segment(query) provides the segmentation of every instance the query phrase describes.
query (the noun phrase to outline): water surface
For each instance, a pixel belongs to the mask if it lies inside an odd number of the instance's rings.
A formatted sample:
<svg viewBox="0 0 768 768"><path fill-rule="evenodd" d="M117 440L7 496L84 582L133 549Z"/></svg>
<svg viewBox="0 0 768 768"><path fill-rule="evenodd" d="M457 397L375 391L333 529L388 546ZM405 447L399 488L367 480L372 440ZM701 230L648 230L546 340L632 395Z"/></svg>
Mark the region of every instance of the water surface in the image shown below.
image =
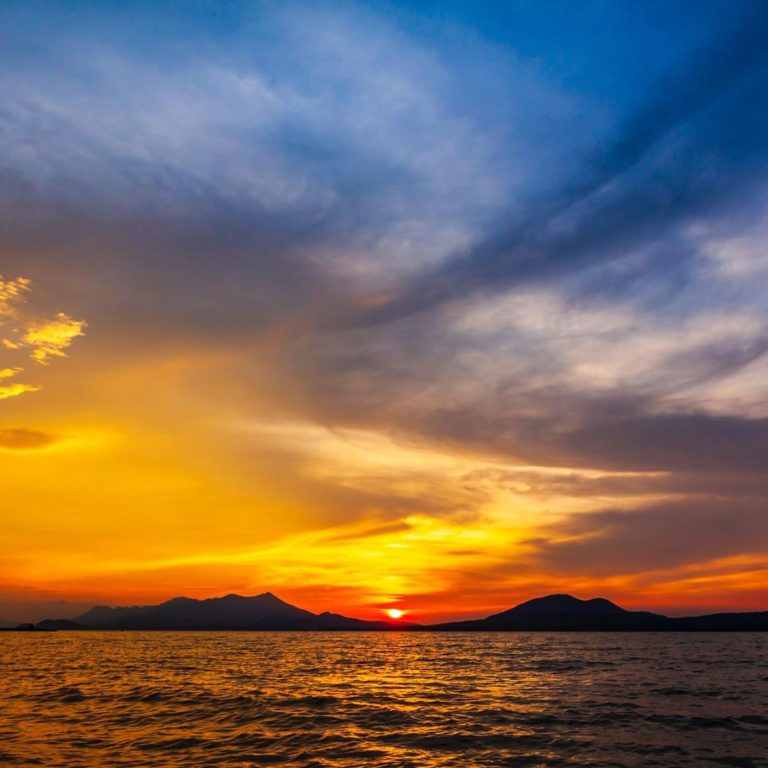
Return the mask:
<svg viewBox="0 0 768 768"><path fill-rule="evenodd" d="M324 767L375 766L401 767L636 766L768 766L768 634L452 633L228 633L62 632L0 634L0 766L151 766L174 767L283 765Z"/></svg>

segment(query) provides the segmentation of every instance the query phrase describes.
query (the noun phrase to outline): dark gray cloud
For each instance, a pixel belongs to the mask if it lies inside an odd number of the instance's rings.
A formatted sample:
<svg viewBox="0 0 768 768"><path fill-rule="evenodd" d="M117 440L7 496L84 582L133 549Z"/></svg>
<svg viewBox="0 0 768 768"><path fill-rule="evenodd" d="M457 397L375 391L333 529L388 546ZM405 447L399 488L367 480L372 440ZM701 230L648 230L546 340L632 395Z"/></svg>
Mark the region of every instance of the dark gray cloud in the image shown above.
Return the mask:
<svg viewBox="0 0 768 768"><path fill-rule="evenodd" d="M435 408L425 415L420 427L424 434L439 442L480 452L484 450L513 461L550 466L609 469L616 471L669 471L698 472L718 470L730 472L762 472L768 470L768 420L711 416L703 414L683 415L624 414L612 419L608 413L601 417L593 413L582 425L565 426L557 419L529 418L516 419L510 416L482 417L470 410L462 411ZM578 409L578 403L573 403L571 408Z"/></svg>
<svg viewBox="0 0 768 768"><path fill-rule="evenodd" d="M683 498L707 501L713 497L732 499L738 503L743 499L758 499L768 497L768 476L763 472L732 472L727 469L703 472L616 472L610 471L587 473L573 469L544 473L539 469L523 468L515 469L487 469L470 471L462 478L465 488L472 490L490 487L547 498L553 494L578 499L610 498L620 500L625 503L662 497L673 500Z"/></svg>
<svg viewBox="0 0 768 768"><path fill-rule="evenodd" d="M566 523L550 530L555 541L543 539L536 541L537 557L549 567L566 572L589 572L601 575L649 571L708 561L713 559L746 554L763 555L768 547L768 511L764 498L734 501L729 499L696 500L660 504L630 511L609 510L575 516Z"/></svg>

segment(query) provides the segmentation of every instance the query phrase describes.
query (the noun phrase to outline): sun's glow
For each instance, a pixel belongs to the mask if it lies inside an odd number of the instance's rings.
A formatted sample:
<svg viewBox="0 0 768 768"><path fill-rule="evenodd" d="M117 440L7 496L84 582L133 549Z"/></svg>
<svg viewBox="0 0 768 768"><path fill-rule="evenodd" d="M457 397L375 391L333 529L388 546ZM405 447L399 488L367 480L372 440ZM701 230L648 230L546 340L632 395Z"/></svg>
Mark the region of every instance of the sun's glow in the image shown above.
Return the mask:
<svg viewBox="0 0 768 768"><path fill-rule="evenodd" d="M399 620L404 615L404 611L400 609L394 608L390 608L385 611L388 617L394 620Z"/></svg>

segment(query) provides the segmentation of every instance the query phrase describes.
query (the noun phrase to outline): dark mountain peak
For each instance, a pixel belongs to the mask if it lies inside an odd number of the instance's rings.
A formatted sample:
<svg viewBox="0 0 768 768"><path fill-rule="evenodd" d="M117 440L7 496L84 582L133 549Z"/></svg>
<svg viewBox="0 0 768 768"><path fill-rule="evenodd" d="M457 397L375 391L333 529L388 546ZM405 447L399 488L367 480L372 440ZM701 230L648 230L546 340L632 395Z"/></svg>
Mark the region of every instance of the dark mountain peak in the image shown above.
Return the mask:
<svg viewBox="0 0 768 768"><path fill-rule="evenodd" d="M160 604L162 606L181 606L194 604L199 601L191 598L179 596L170 599ZM138 606L133 606L134 609Z"/></svg>
<svg viewBox="0 0 768 768"><path fill-rule="evenodd" d="M501 630L542 631L606 631L655 630L667 627L667 619L660 615L644 612L628 611L604 598L582 600L568 594L554 594L543 597L532 599L503 612L489 616L485 619L472 621L438 625L437 629Z"/></svg>
<svg viewBox="0 0 768 768"><path fill-rule="evenodd" d="M504 617L565 614L569 615L622 614L627 612L619 606L604 598L595 598L588 600L582 600L568 594L553 594L524 602L506 611L488 617L489 620Z"/></svg>
<svg viewBox="0 0 768 768"><path fill-rule="evenodd" d="M247 601L258 599L255 597L248 597L239 595L234 593L231 593L223 596L206 598L191 601L199 605L222 605L229 604L234 605L241 604Z"/></svg>
<svg viewBox="0 0 768 768"><path fill-rule="evenodd" d="M290 605L275 595L268 591L254 595L248 596L235 593L230 593L221 597L208 598L200 602L205 602L210 603L216 601L221 603L244 604L254 604L284 606Z"/></svg>
<svg viewBox="0 0 768 768"><path fill-rule="evenodd" d="M583 602L594 607L614 611L627 611L606 598L597 597Z"/></svg>
<svg viewBox="0 0 768 768"><path fill-rule="evenodd" d="M71 620L76 623L88 626L105 624L123 615L148 610L152 606L113 607L105 605L98 605Z"/></svg>
<svg viewBox="0 0 768 768"><path fill-rule="evenodd" d="M290 605L271 592L267 591L258 595L256 595L254 599L257 599L262 602L267 603L273 603L277 605Z"/></svg>
<svg viewBox="0 0 768 768"><path fill-rule="evenodd" d="M35 625L42 629L57 630L82 630L90 628L87 625L78 623L74 621L66 619L45 619Z"/></svg>
<svg viewBox="0 0 768 768"><path fill-rule="evenodd" d="M223 596L204 599L177 597L157 605L113 608L104 606L95 608L75 619L74 623L83 625L88 628L111 629L159 629L166 630L289 629L296 630L319 629L353 629L372 628L372 623L355 620L329 613L321 617L283 601L271 592L265 592L257 595L245 596L232 593Z"/></svg>

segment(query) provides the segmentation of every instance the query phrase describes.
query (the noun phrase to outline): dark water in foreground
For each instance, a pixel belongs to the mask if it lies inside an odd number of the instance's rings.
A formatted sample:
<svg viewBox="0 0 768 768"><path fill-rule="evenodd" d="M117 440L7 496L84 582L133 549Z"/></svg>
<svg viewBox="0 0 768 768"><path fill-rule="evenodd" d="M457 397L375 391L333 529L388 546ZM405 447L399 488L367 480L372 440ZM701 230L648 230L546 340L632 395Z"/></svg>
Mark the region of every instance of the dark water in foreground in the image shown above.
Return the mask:
<svg viewBox="0 0 768 768"><path fill-rule="evenodd" d="M125 633L0 634L0 765L177 767L285 765L298 766L462 766L768 766L768 634L560 634L254 633Z"/></svg>

